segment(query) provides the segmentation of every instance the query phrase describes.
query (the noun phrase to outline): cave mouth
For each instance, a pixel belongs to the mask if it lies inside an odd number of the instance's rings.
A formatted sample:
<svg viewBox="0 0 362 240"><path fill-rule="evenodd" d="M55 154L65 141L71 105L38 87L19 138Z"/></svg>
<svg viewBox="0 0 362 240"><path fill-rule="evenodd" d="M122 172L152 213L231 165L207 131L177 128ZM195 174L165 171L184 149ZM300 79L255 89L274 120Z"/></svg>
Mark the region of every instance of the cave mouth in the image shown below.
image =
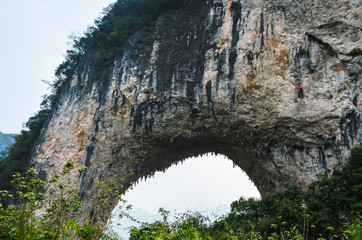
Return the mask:
<svg viewBox="0 0 362 240"><path fill-rule="evenodd" d="M234 164L232 160L221 154L216 154L210 152L198 157L190 157L174 164L166 170L155 172L154 177L140 179L123 195L122 199L126 200L127 204L131 204L134 208L130 212L131 216L142 222L150 222L161 217L158 213L158 208L163 208L171 212L181 213L188 211L198 211L211 218L225 214L230 208L230 204L241 197L246 198L260 198L260 194L256 187L245 172L239 167ZM132 222L126 219L118 219L119 207L124 203L119 203L113 211L110 225L108 226L124 235L127 233L119 228L117 224L128 227L132 226Z"/></svg>
<svg viewBox="0 0 362 240"><path fill-rule="evenodd" d="M244 171L262 196L269 192L275 192L285 187L278 183L286 183L285 178L280 173L271 158L269 152L261 150L251 143L237 143L222 142L215 138L206 139L204 138L194 138L190 139L178 138L171 142L167 135L162 138L149 137L148 139L143 138L134 145L134 141L130 142L129 146L122 148L124 152L112 151L113 157L109 159L108 164L102 164L107 167L107 171L103 171L102 179L110 178L116 181L120 187L122 194L131 189L133 184L139 182L143 179L148 179L159 172L165 172L175 166L183 166L183 164L188 158L206 155L222 155L228 158L231 165ZM87 181L82 185L84 189L89 189L89 195L84 197L84 201L92 197L96 192L96 188L92 187L92 179L93 173L86 175ZM98 217L105 225L108 221L109 215L117 204L119 199L113 198L109 207L106 213ZM204 172L208 172L207 167L209 164L204 162L195 172L199 175ZM183 185L189 186L195 183L203 179L196 179L193 183L185 184L186 175L181 183L174 184L173 188L178 188ZM230 180L219 188L229 189L234 192L238 187L231 187L230 183L237 180ZM94 207L90 202L84 212L91 212ZM227 205L240 198L241 194L237 194ZM139 199L151 200L149 196L138 196ZM222 173L214 173L214 178ZM162 207L158 204L156 209ZM156 199L152 202L159 203ZM239 175L245 175L241 171ZM162 180L167 184L168 180ZM96 168L94 172L99 171Z"/></svg>
<svg viewBox="0 0 362 240"><path fill-rule="evenodd" d="M278 168L271 159L269 152L265 152L252 146L242 145L210 140L201 139L178 139L177 141L162 144L162 141L149 141L141 147L141 151L135 153L134 159L138 159L137 164L130 165L127 172L133 174L129 182L136 182L140 179L152 176L158 171L164 171L172 166L183 162L190 157L196 157L211 154L226 156L233 164L241 169L246 173L257 188L261 195L271 192L278 191L285 186L279 186L285 182L284 176L280 173Z"/></svg>

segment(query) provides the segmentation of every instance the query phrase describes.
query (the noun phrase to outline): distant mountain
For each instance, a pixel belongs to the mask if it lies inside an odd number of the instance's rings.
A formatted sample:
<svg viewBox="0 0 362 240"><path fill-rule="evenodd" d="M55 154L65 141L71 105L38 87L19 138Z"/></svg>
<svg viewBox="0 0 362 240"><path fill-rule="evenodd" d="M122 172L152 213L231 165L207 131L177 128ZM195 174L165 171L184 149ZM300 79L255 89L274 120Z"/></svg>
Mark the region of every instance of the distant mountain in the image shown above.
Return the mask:
<svg viewBox="0 0 362 240"><path fill-rule="evenodd" d="M5 134L1 132L0 133L0 158L1 158L5 157L5 153L4 151L15 141L14 138L17 135L15 134Z"/></svg>
<svg viewBox="0 0 362 240"><path fill-rule="evenodd" d="M166 208L164 209L170 211L169 220L171 221L175 221L175 217L178 213L180 214L188 212L186 211L196 212L200 212L204 216L209 217L210 223L216 221L217 218L227 214L230 212L230 206L223 204L217 206L213 208L207 209L207 211L195 210L197 209L201 209L204 204L200 203L193 206L193 209L185 210L173 210ZM129 239L129 231L131 226L141 227L141 224L137 223L126 217L120 219L119 215L123 211L119 210L121 205L117 205L117 206L113 212L113 215L110 222L108 223L108 227L109 227L125 239ZM136 208L129 211L123 210L127 213L133 218L141 222L145 222L152 223L158 220L162 220L161 214L157 212L153 212L149 210L140 208ZM200 207L195 207L198 205Z"/></svg>

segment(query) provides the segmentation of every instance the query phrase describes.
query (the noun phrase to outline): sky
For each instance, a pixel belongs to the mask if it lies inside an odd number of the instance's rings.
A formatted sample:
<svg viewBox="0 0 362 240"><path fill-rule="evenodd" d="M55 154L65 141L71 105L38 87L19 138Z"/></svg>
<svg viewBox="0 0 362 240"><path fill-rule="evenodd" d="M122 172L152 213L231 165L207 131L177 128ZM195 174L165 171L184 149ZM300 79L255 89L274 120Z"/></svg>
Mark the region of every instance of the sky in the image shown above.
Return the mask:
<svg viewBox="0 0 362 240"><path fill-rule="evenodd" d="M136 207L142 207L146 206L149 212L156 213L160 207L171 210L176 209L180 211L186 211L191 209L199 211L205 211L216 208L220 205L228 205L233 201L239 199L242 195L246 198L253 197L258 197L259 193L256 188L249 180L247 175L238 167L233 167L232 161L223 155L216 156L210 153L198 158L189 158L182 164L174 165L164 173L158 171L153 178L143 181L127 193L125 198ZM139 198L139 192L142 192L144 198ZM183 197L186 196L202 196L198 198L196 197ZM148 199L147 203L143 199ZM151 186L158 186L156 188Z"/></svg>
<svg viewBox="0 0 362 240"><path fill-rule="evenodd" d="M27 119L37 112L43 96L49 93L49 86L41 80L52 82L55 69L64 59L64 55L70 47L69 35L73 34L80 35L88 28L101 13L104 8L115 0L0 0L0 107L1 111L0 124L0 131L6 133L19 133ZM222 156L215 157L210 154L202 158L188 159L182 164L170 168L164 173L158 173L151 179L139 183L123 197L138 211L150 216L156 213L160 207L181 212L187 210L202 211L210 214L238 199L240 196L249 197L260 197L259 193L240 168L233 168L231 161Z"/></svg>
<svg viewBox="0 0 362 240"><path fill-rule="evenodd" d="M230 204L241 197L248 198L260 198L260 194L248 177L239 167L234 167L231 160L222 155L207 154L202 157L186 159L183 164L174 165L164 172L157 172L153 178L142 181L131 190L128 191L123 198L132 206L132 211L129 212L131 216L142 222L152 222L157 219L163 219L157 213L159 208L163 208L171 213L171 219L176 213L180 213L188 211L197 211L210 218L211 221L215 220L215 216L220 216L226 214L230 209ZM112 228L123 237L127 239L128 233L128 227L137 225L127 219L117 219L119 211L117 207L113 212L114 218L112 218L113 224L111 224Z"/></svg>
<svg viewBox="0 0 362 240"><path fill-rule="evenodd" d="M2 114L0 118L0 131L6 133L19 133L27 119L39 110L39 106L43 95L49 93L49 86L41 81L44 80L52 82L55 69L64 59L64 55L70 47L69 42L69 35L74 33L80 35L86 30L88 26L93 24L95 19L101 15L102 9L114 1L108 0L0 0L0 30L1 34L0 43L0 107Z"/></svg>

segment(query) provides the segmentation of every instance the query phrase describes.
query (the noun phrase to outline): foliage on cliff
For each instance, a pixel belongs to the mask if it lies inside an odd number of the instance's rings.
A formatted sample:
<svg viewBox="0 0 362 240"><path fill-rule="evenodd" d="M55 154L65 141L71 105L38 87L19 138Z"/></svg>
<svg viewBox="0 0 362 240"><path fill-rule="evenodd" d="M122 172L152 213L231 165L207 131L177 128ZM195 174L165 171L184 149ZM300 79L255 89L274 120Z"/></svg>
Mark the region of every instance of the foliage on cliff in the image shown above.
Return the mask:
<svg viewBox="0 0 362 240"><path fill-rule="evenodd" d="M142 29L152 29L155 24L155 20L162 14L182 6L189 0L181 0L177 1L171 0L120 0L104 9L103 16L95 21L95 25L88 28L82 37L72 36L73 44L71 49L67 51L67 54L63 63L59 65L55 72L56 80L53 86L54 90L53 94L50 98L52 105L57 101L66 82L69 81L80 65L85 62L94 66L97 71L101 71L112 63L118 57L122 54L123 46L131 35Z"/></svg>
<svg viewBox="0 0 362 240"><path fill-rule="evenodd" d="M0 175L1 189L5 189L10 190L13 186L10 184L12 175L16 172L24 172L28 165L28 159L31 153L32 148L38 137L41 129L50 112L50 109L43 106L44 108L38 112L35 116L31 117L26 124L27 130L22 130L20 134L15 137L15 142L8 150L8 156L0 162Z"/></svg>
<svg viewBox="0 0 362 240"><path fill-rule="evenodd" d="M99 71L106 66L112 63L122 52L123 45L132 34L141 29L146 28L151 28L155 23L155 19L163 13L182 6L187 0L178 1L168 0L119 0L115 3L104 9L103 16L95 21L95 26L89 27L82 37L73 37L73 47L67 51L64 62L59 65L55 72L55 80L52 86L52 94L45 96L41 106L41 110L28 120L25 126L29 129L22 130L20 135L15 138L15 142L9 150L8 157L3 160L0 164L0 182L2 183L0 189L11 189L11 176L16 172L24 172L29 163L28 162L31 152L33 146L36 142L44 123L45 123L59 99L62 91L72 78L82 61L95 66Z"/></svg>

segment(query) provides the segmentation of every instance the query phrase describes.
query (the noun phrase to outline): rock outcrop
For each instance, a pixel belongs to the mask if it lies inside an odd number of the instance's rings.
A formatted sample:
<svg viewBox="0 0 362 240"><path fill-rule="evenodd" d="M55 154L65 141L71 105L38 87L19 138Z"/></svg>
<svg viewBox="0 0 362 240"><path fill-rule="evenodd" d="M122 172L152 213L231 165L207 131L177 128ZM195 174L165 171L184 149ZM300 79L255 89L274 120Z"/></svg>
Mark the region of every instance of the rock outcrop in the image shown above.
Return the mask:
<svg viewBox="0 0 362 240"><path fill-rule="evenodd" d="M43 177L47 178L61 171L68 158L74 159L76 167L88 166L89 172L81 178L76 171L72 174L74 184L86 205L85 211L91 213L93 208L89 200L95 193L95 180L113 178L126 189L130 183L164 169L186 158L209 152L224 154L247 173L262 194L281 190L291 183L307 186L321 174L331 173L334 168L345 163L351 148L362 143L361 115L362 103L361 87L362 71L362 4L360 0L303 0L254 0L193 0L185 8L165 14L159 18L153 31L141 31L132 36L124 47L124 53L110 68L98 70L90 63L78 67L78 71L69 84L33 152L32 163ZM304 98L297 98L298 85L304 87Z"/></svg>

